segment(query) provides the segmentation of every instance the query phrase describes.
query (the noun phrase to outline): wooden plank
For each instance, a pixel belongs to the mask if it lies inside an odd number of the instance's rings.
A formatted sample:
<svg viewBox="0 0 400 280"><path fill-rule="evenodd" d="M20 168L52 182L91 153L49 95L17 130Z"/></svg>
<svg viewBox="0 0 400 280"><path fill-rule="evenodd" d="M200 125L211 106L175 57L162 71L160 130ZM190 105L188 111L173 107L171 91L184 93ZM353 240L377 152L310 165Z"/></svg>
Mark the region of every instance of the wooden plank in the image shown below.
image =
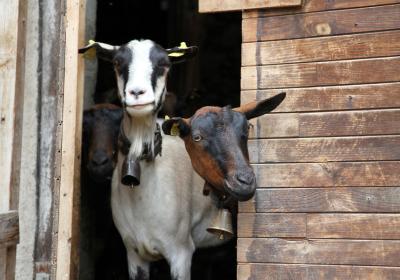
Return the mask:
<svg viewBox="0 0 400 280"><path fill-rule="evenodd" d="M243 10L251 9L268 8L276 8L287 7L300 6L302 1L303 0L244 0L246 1L240 0L199 0L199 13L221 12Z"/></svg>
<svg viewBox="0 0 400 280"><path fill-rule="evenodd" d="M366 136L362 137L349 137L315 138L285 139L269 139L249 140L248 146L251 163L284 162L317 162L340 161L369 161L392 160L400 160L400 149L398 149L400 142L400 136Z"/></svg>
<svg viewBox="0 0 400 280"><path fill-rule="evenodd" d="M287 137L310 137L333 136L381 135L394 134L400 134L400 109L390 109L386 110L353 111L343 112L306 113L282 114L265 115L250 121L253 125L249 133L250 138Z"/></svg>
<svg viewBox="0 0 400 280"><path fill-rule="evenodd" d="M286 214L256 213L257 214L249 213L238 213L238 237L291 237L293 238L306 237L306 214Z"/></svg>
<svg viewBox="0 0 400 280"><path fill-rule="evenodd" d="M381 58L345 61L321 62L260 66L250 66L241 68L241 87L243 90L252 89L277 88L304 87L355 84L390 82L398 82L400 78L398 70L400 67L400 57L392 57L390 58Z"/></svg>
<svg viewBox="0 0 400 280"><path fill-rule="evenodd" d="M357 187L400 186L400 176L397 171L400 170L400 161L383 161L379 162L336 162L314 163L262 164L252 165L257 177L257 183L259 188L278 188L289 187L293 188L312 187L347 187L345 186Z"/></svg>
<svg viewBox="0 0 400 280"><path fill-rule="evenodd" d="M359 239L400 239L400 214L307 214L307 238L336 238Z"/></svg>
<svg viewBox="0 0 400 280"><path fill-rule="evenodd" d="M54 279L61 280L78 279L79 251L78 235L79 231L80 161L82 116L83 106L83 97L84 63L83 58L78 58L78 47L84 45L84 24L85 6L83 0L66 0L65 30L66 34L65 57L64 92L62 139L61 170L59 204L58 230L56 275Z"/></svg>
<svg viewBox="0 0 400 280"><path fill-rule="evenodd" d="M335 10L340 9L344 9L366 7L385 5L392 4L400 3L400 0L354 0L350 1L346 0L303 0L303 3L301 7L283 8L279 8L271 10L263 9L264 10L259 10L243 11L243 18L260 17L272 16L292 14L313 12Z"/></svg>
<svg viewBox="0 0 400 280"><path fill-rule="evenodd" d="M388 83L386 84L374 84L362 85L340 86L323 87L291 89L267 90L257 90L242 91L241 98L242 105L257 100L262 100L270 97L283 91L286 92L286 99L271 113L280 112L294 112L317 111L350 110L356 109L389 108L400 108L400 83Z"/></svg>
<svg viewBox="0 0 400 280"><path fill-rule="evenodd" d="M305 129L299 125L302 119L298 113L290 113L288 114L268 114L255 119L249 120L252 125L249 130L249 139L260 138L265 138L292 137L296 137L300 136L300 131Z"/></svg>
<svg viewBox="0 0 400 280"><path fill-rule="evenodd" d="M400 187L359 187L357 188L350 187L336 188L331 189L325 188L308 188L302 189L298 188L288 189L258 189L254 198L246 202L239 204L239 212L258 212L267 213L271 212L294 213L300 213L307 212L314 213L318 212L323 213L335 212L394 213L400 213Z"/></svg>
<svg viewBox="0 0 400 280"><path fill-rule="evenodd" d="M16 211L11 211L4 213L0 213L0 247L6 247L18 243L19 239L19 223L18 212Z"/></svg>
<svg viewBox="0 0 400 280"><path fill-rule="evenodd" d="M242 38L243 42L265 41L300 38L304 38L320 36L348 34L365 32L391 30L400 28L400 4L355 9L328 11L324 12L310 13L273 17L252 18L244 19L242 23Z"/></svg>
<svg viewBox="0 0 400 280"><path fill-rule="evenodd" d="M24 82L25 35L26 15L26 5L25 1L13 0L9 1L5 0L0 0L0 38L0 81L0 160L1 164L0 175L0 212L7 212L11 209L18 209L19 181L20 161L21 157L22 121ZM14 239L12 230L6 221L0 222L0 242L5 239L3 244L9 247L0 249L0 279L11 280L15 278L16 256L16 245L18 238ZM13 217L3 217L5 219Z"/></svg>
<svg viewBox="0 0 400 280"><path fill-rule="evenodd" d="M16 113L15 109L19 107L17 103L18 97L18 92L16 92L18 47L18 26L19 0L14 0L10 1L6 0L0 0L0 25L0 58L0 136L0 160L1 164L0 173L0 212L4 212L10 209L12 190L11 186L13 174L13 160L14 146L14 135L17 129L16 124Z"/></svg>
<svg viewBox="0 0 400 280"><path fill-rule="evenodd" d="M244 66L307 62L313 62L337 60L343 60L361 58L382 57L395 56L400 55L400 29L394 31L390 31L374 33L369 33L313 38L289 40L243 43L242 48L242 65Z"/></svg>
<svg viewBox="0 0 400 280"><path fill-rule="evenodd" d="M400 280L400 268L376 266L366 266L320 265L276 264L264 264L252 263L250 264L238 264L238 279L243 280L298 280L302 279L313 280L336 280L341 279L374 280Z"/></svg>
<svg viewBox="0 0 400 280"><path fill-rule="evenodd" d="M259 262L282 263L293 263L352 265L391 266L400 266L400 241L376 240L331 240L327 239L323 240L316 239L304 240L288 240L273 238L258 238L254 239L246 238L239 238L238 243L237 258L239 262Z"/></svg>

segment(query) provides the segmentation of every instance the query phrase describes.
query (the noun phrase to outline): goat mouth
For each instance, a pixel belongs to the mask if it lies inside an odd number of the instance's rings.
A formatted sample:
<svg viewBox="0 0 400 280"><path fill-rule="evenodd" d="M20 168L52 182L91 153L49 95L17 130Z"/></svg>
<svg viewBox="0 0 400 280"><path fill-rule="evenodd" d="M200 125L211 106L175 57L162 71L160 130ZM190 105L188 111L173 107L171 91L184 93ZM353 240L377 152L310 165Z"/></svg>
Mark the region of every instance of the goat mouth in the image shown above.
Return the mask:
<svg viewBox="0 0 400 280"><path fill-rule="evenodd" d="M252 184L244 186L232 186L232 185L228 180L224 180L224 188L226 192L239 201L245 201L249 200L254 196L256 187L255 180Z"/></svg>
<svg viewBox="0 0 400 280"><path fill-rule="evenodd" d="M147 107L149 105L154 105L154 102L151 102L147 103L139 104L131 105L127 105L126 103L126 107L132 109L141 109Z"/></svg>

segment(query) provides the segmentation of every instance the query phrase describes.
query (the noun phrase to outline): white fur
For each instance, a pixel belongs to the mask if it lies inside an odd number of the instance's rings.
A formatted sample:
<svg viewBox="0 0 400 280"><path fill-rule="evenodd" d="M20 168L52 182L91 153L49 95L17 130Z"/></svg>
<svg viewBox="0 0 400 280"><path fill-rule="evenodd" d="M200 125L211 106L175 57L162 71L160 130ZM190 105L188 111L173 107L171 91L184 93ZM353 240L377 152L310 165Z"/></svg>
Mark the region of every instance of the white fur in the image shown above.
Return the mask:
<svg viewBox="0 0 400 280"><path fill-rule="evenodd" d="M171 273L175 279L189 280L192 255L196 247L203 247L217 245L223 242L215 236L205 231L217 214L218 210L210 197L202 194L204 182L194 171L182 140L177 137L163 135L162 156L157 157L151 162L141 161L141 184L132 189L127 186L121 184L121 170L124 156L119 152L117 167L114 171L112 182L112 192L111 201L114 222L121 235L128 253L128 258L130 275L134 280L139 267L148 271L148 262L165 257L171 266ZM156 93L152 92L150 79L151 75L146 69L151 63L148 59L149 41L134 41L129 44L134 52L134 62L130 67L130 73L127 90L137 88L144 89L149 96L137 103L152 97L160 99L165 88L165 77L157 81ZM130 155L137 157L142 153L144 141L152 144L156 125L156 118L153 114L138 114L137 110L128 111L124 114L123 125L125 133L131 142ZM128 104L135 101L127 99ZM118 83L121 91L120 80Z"/></svg>

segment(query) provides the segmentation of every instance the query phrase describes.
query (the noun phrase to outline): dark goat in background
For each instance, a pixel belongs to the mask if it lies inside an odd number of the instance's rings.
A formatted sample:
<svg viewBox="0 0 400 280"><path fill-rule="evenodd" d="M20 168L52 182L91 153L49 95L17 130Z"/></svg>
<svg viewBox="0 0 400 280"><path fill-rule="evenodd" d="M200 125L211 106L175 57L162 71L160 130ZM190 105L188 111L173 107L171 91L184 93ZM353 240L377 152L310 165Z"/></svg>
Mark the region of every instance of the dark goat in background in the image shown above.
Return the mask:
<svg viewBox="0 0 400 280"><path fill-rule="evenodd" d="M111 104L98 104L85 111L83 117L82 158L81 176L82 180L81 187L81 239L81 252L80 275L79 279L83 280L96 279L114 279L118 280L127 279L126 275L128 275L125 249L119 234L114 225L112 218L110 203L111 181L111 177L117 161L117 144L118 134L123 112L121 108Z"/></svg>

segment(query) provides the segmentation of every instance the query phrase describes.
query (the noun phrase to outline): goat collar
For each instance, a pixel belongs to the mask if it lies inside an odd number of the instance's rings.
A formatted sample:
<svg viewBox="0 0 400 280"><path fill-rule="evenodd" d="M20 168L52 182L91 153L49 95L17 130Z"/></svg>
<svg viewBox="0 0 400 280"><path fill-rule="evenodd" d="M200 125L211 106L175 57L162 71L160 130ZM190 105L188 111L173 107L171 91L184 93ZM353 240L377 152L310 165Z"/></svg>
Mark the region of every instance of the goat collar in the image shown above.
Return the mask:
<svg viewBox="0 0 400 280"><path fill-rule="evenodd" d="M140 162L141 160L145 160L148 162L153 161L157 155L161 156L162 146L162 139L160 127L157 122L154 140L154 153L150 145L146 144L142 153L138 158L134 158L131 156L129 156L129 151L131 143L125 134L121 123L120 132L118 138L118 144L119 150L125 157L122 165L121 176L121 183L128 186L132 187L140 185L140 173L141 175Z"/></svg>
<svg viewBox="0 0 400 280"><path fill-rule="evenodd" d="M154 141L154 154L151 148L151 146L146 143L144 149L142 153L137 159L137 160L141 160L152 161L159 155L161 156L162 148L162 137L160 127L158 123L156 123L156 127ZM126 156L128 155L131 144L130 140L127 137L123 129L123 127L121 123L118 139L118 146L119 150L122 154Z"/></svg>

